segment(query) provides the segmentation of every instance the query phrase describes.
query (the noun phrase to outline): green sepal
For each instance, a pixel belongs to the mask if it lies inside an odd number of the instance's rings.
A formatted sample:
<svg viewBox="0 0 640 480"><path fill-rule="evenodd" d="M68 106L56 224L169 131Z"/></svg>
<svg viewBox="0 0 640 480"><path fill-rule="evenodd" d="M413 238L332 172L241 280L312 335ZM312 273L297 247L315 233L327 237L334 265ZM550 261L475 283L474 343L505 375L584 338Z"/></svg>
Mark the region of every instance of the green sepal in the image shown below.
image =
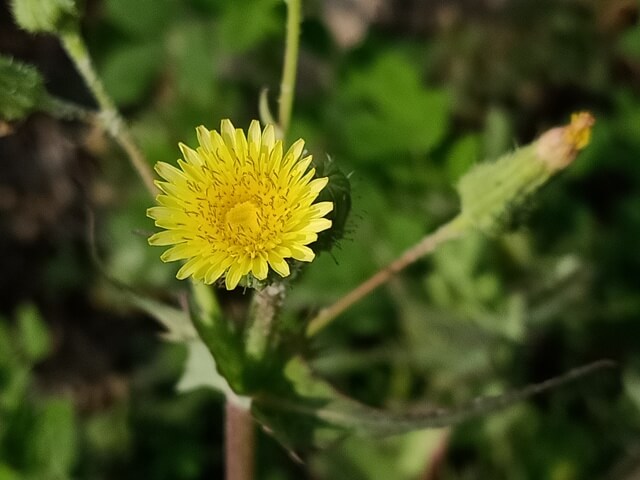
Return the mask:
<svg viewBox="0 0 640 480"><path fill-rule="evenodd" d="M321 191L316 201L317 202L329 201L333 203L333 210L325 217L332 221L331 228L318 234L318 240L311 245L312 249L317 252L325 250L329 250L344 236L346 223L351 209L351 185L348 176L343 173L333 158L327 155L318 159L314 158L313 165L316 170L316 178L328 177L329 181L325 188Z"/></svg>
<svg viewBox="0 0 640 480"><path fill-rule="evenodd" d="M78 12L74 0L11 0L11 8L15 21L21 28L32 33L58 33L68 28L76 22L78 17Z"/></svg>
<svg viewBox="0 0 640 480"><path fill-rule="evenodd" d="M43 105L48 96L41 75L35 67L18 61L10 57L0 55L0 118L9 121L21 120Z"/></svg>
<svg viewBox="0 0 640 480"><path fill-rule="evenodd" d="M486 233L494 235L506 230L512 218L526 203L533 193L541 187L550 178L551 173L547 166L537 157L535 143L501 157L496 161L479 164L473 168L460 179L457 187L461 200L461 215L477 228Z"/></svg>

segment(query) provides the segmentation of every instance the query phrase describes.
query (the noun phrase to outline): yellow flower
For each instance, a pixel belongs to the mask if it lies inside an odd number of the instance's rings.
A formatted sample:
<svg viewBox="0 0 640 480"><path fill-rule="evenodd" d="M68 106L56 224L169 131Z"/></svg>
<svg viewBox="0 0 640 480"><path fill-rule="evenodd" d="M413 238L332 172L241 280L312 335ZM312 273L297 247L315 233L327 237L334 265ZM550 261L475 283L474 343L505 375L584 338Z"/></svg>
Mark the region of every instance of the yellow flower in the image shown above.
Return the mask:
<svg viewBox="0 0 640 480"><path fill-rule="evenodd" d="M323 217L333 209L332 202L313 203L328 181L327 177L314 179L315 169L309 168L312 156L302 157L304 142L299 139L283 154L283 142L275 139L274 127L268 124L262 132L258 121L252 121L246 137L242 129L235 129L230 120L222 120L220 133L201 126L196 129L200 146L194 150L180 143L184 160L178 160L179 169L161 161L156 166L157 173L166 180L155 182L163 193L157 196L158 206L150 208L147 213L163 231L149 237L150 245L172 246L161 255L163 261L187 260L177 273L177 278L184 279L190 276L210 284L224 276L227 290L235 289L242 277L249 274L259 280L267 278L269 267L283 277L290 275L289 258L310 263L316 255L307 245L317 240L317 233L331 227L331 221Z"/></svg>

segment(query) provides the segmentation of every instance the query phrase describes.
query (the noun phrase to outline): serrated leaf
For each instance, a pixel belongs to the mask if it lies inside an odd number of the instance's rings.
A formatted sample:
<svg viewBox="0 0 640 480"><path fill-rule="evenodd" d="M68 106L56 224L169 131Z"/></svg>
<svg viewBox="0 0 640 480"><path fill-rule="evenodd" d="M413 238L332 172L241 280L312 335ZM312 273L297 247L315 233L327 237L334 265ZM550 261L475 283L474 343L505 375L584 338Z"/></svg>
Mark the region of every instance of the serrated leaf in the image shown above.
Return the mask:
<svg viewBox="0 0 640 480"><path fill-rule="evenodd" d="M246 393L245 370L246 362L242 335L234 327L231 322L226 320L211 297L210 286L202 284L194 284L193 288L194 294L191 299L190 310L192 321L201 339L213 357L217 370L227 382L234 393L240 395Z"/></svg>
<svg viewBox="0 0 640 480"><path fill-rule="evenodd" d="M430 428L438 428L455 424L474 417L498 411L535 395L564 384L600 369L613 366L611 362L602 361L574 369L563 375L501 395L481 397L461 406L449 409L437 408L396 412L374 409L339 394L325 381L315 376L307 364L299 358L293 358L285 365L280 382L272 381L270 391L253 396L252 409L255 417L287 448L292 449L313 446L325 446L348 434L383 436L392 435Z"/></svg>
<svg viewBox="0 0 640 480"><path fill-rule="evenodd" d="M19 120L25 117L37 109L46 96L43 79L35 67L26 64L0 54L0 118L11 121Z"/></svg>

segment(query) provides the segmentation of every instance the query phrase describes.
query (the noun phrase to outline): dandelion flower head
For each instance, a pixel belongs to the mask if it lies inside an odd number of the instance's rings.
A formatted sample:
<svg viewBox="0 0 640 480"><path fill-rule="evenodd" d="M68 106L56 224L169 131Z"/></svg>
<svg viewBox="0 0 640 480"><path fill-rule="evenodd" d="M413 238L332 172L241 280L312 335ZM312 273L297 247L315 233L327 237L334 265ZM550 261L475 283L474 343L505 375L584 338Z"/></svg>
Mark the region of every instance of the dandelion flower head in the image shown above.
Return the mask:
<svg viewBox="0 0 640 480"><path fill-rule="evenodd" d="M257 280L265 280L270 268L283 278L291 274L288 259L309 262L316 256L308 245L317 240L318 233L331 227L331 221L325 217L333 208L332 202L314 203L329 178L315 178L315 169L310 167L312 156L302 157L304 141L298 140L284 153L282 140L276 140L274 127L268 124L263 131L257 121L252 121L246 136L242 129L236 129L229 120L222 120L220 132L201 126L197 128L198 147L194 150L181 143L180 148L184 158L178 161L179 169L161 161L156 166L156 171L165 180L156 182L162 193L157 196L158 206L149 208L147 213L162 230L148 238L151 245L172 246L160 256L164 262L186 260L176 275L180 280L189 277L211 284L224 277L227 290L234 289L243 277L250 274Z"/></svg>

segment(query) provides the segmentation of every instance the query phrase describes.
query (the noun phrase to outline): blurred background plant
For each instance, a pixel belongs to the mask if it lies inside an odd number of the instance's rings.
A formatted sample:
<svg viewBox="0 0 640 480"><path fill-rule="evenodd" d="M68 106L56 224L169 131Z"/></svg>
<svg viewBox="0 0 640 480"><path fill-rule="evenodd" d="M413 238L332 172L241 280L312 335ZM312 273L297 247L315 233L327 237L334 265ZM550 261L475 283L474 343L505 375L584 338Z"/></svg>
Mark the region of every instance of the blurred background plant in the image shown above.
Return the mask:
<svg viewBox="0 0 640 480"><path fill-rule="evenodd" d="M305 3L296 105L289 138L303 137L316 157L329 152L351 176L354 210L338 249L319 257L287 298L285 320L299 323L361 281L457 212L454 184L474 162L500 155L584 107L595 111L598 120L591 146L568 171L545 188L510 234L496 239L477 234L445 247L354 307L315 339L308 356L317 370L344 391L369 404L391 408L409 403L451 404L550 377L578 364L605 357L620 361L620 374L601 374L496 414L447 430L427 431L385 439L354 439L305 456L306 466L297 465L267 434L258 439L258 479L284 479L633 479L640 475L640 293L640 162L640 5L634 0L505 0L463 1L328 0ZM93 123L57 118L45 107L23 102L9 112L3 100L0 146L0 313L0 479L130 478L171 479L220 478L222 473L221 396L183 376L181 396L175 393L188 354L183 346L160 341L155 322L123 306L119 294L94 267L86 241L87 205L96 213L98 246L112 275L146 293L180 290L173 265L162 265L145 241L153 225L142 216L150 200L122 154ZM225 116L242 126L257 116L257 93L265 86L278 91L285 10L280 0L86 0L81 26L106 88L130 123L134 135L150 163L176 159L178 141L194 144L196 124L216 125ZM6 2L0 5L0 54L36 66L43 84L27 70L24 85L90 110L96 105L55 36L29 34L15 27ZM188 373L205 367L206 356L191 353ZM242 293L230 292L221 299L232 310Z"/></svg>

